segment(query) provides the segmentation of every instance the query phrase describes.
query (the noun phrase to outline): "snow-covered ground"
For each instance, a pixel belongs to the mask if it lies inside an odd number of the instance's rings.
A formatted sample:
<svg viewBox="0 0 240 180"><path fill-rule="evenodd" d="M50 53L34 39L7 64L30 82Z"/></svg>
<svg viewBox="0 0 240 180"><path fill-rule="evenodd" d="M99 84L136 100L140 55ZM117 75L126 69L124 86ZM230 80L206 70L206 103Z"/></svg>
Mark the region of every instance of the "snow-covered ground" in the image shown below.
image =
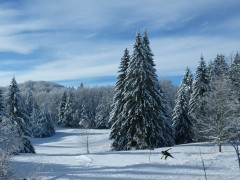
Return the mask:
<svg viewBox="0 0 240 180"><path fill-rule="evenodd" d="M85 131L77 129L58 129L56 134L53 137L40 139L36 138L32 140L38 154L22 154L14 157L12 161L14 167L18 178L28 177L30 179L49 179L53 180L58 179L102 180L121 180L119 179L135 180L139 179L148 180L156 179L157 180L204 180L204 173L200 156L199 151L201 151L205 164L208 168L207 173L208 180L234 180L240 179L240 173L234 150L231 146L224 146L222 154L217 152L217 147L207 143L199 143L175 146L170 151L175 159L169 158L166 160L161 159L161 151L167 148L159 148L151 152L151 157L149 163L149 150L128 151L114 152L110 151L110 141L108 140L109 130L89 130L90 154L86 154Z"/></svg>

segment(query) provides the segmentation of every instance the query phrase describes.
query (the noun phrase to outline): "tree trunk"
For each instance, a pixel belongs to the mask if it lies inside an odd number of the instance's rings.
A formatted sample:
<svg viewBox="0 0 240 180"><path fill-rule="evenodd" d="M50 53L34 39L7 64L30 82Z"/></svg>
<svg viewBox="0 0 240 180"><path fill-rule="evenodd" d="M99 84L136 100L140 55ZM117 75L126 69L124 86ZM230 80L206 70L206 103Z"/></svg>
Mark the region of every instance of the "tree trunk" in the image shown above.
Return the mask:
<svg viewBox="0 0 240 180"><path fill-rule="evenodd" d="M219 152L222 152L222 148L221 143L217 146L219 146Z"/></svg>
<svg viewBox="0 0 240 180"><path fill-rule="evenodd" d="M151 159L150 160L151 156L151 149L150 147L149 158L149 163Z"/></svg>
<svg viewBox="0 0 240 180"><path fill-rule="evenodd" d="M220 140L218 138L218 142L217 143L219 152L222 152L222 145Z"/></svg>
<svg viewBox="0 0 240 180"><path fill-rule="evenodd" d="M88 135L87 138L86 142L87 150L87 154L89 154L89 144Z"/></svg>
<svg viewBox="0 0 240 180"><path fill-rule="evenodd" d="M237 157L238 157L239 168L240 170L240 154L238 144L238 142L236 148Z"/></svg>

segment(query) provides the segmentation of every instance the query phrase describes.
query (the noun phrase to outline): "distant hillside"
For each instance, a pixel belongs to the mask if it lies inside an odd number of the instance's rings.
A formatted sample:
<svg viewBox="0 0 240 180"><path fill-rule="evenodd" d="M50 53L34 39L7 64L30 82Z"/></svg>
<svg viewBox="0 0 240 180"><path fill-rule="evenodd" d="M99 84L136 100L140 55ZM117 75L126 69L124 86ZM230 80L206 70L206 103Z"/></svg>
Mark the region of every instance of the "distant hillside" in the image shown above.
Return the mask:
<svg viewBox="0 0 240 180"><path fill-rule="evenodd" d="M64 86L57 84L53 82L45 81L32 81L30 80L23 83L20 83L19 86L20 91L32 90L34 92L46 92L50 93L49 92L65 88Z"/></svg>

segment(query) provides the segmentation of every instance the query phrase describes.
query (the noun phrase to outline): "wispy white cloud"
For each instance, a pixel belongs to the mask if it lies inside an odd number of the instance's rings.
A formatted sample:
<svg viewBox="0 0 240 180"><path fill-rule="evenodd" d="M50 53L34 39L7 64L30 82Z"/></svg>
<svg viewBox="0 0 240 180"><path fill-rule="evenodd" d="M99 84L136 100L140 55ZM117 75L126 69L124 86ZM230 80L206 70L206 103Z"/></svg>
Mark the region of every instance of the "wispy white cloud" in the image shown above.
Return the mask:
<svg viewBox="0 0 240 180"><path fill-rule="evenodd" d="M187 66L194 69L198 63L201 53L205 56L206 60L213 59L217 53L222 53L228 55L228 53L237 51L240 44L236 36L239 26L240 14L229 15L227 12L221 22L208 18L215 13L216 17L220 10L229 10L239 4L237 0L224 0L220 2L217 0L208 1L208 0L199 1L185 0L180 1L174 0L165 1L161 0L137 0L129 1L125 0L121 1L103 0L83 0L65 1L67 0L29 1L23 0L20 6L13 6L6 3L0 9L0 52L13 52L19 54L25 54L30 56L27 61L21 60L21 65L28 65L32 56L31 66L24 71L18 68L0 73L0 85L7 85L14 74L20 82L30 79L35 80L63 80L101 76L116 75L118 65L124 49L128 47L131 51L136 29L148 29L152 49L155 56L156 65L159 75L181 75ZM1 61L0 66L8 63L3 63L5 59L10 62L20 63L16 54L14 57L4 57ZM186 34L185 28L191 30L191 34Z"/></svg>

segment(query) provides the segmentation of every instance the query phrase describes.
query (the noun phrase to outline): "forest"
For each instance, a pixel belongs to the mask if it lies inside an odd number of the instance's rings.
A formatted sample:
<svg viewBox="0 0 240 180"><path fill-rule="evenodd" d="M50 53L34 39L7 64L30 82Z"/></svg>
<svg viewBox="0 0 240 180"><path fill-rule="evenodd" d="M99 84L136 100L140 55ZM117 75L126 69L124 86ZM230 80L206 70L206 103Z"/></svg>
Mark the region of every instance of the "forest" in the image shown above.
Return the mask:
<svg viewBox="0 0 240 180"><path fill-rule="evenodd" d="M120 62L118 74L115 86L86 87L80 82L78 87L65 87L52 82L40 81L36 82L30 81L20 84L13 78L8 87L2 87L0 93L0 144L1 162L0 178L8 175L7 165L10 156L22 153L35 153L35 149L29 138L45 138L54 135L56 127L87 129L110 129L111 151L136 150L151 149L195 142L216 142L220 153L224 143L229 143L235 148L240 166L238 145L240 141L239 101L240 97L240 57L237 52L231 59L219 53L214 60L206 62L202 55L194 75L187 66L179 87L174 86L170 80L158 80L149 40L146 31L142 35L139 31L136 36L132 54L126 48Z"/></svg>

